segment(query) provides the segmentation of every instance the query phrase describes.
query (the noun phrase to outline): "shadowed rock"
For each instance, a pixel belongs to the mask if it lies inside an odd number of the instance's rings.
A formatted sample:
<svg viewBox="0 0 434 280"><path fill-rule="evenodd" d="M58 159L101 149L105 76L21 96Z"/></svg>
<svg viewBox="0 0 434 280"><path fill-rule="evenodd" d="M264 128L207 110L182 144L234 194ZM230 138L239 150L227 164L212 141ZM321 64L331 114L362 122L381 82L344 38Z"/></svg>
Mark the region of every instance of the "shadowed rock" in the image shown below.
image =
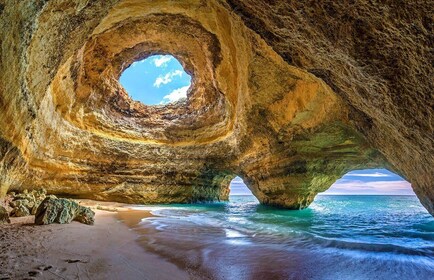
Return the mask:
<svg viewBox="0 0 434 280"><path fill-rule="evenodd" d="M35 220L35 224L39 225L43 225L55 223L64 224L74 221L90 225L94 225L94 217L95 213L87 207L81 206L77 203L71 200L60 198L47 197L40 205L36 211Z"/></svg>
<svg viewBox="0 0 434 280"><path fill-rule="evenodd" d="M17 205L19 206L14 207L12 211L11 212L10 216L13 217L23 217L31 215L30 211L29 210L26 206L22 205Z"/></svg>
<svg viewBox="0 0 434 280"><path fill-rule="evenodd" d="M10 223L9 215L7 211L4 207L0 205L0 224Z"/></svg>

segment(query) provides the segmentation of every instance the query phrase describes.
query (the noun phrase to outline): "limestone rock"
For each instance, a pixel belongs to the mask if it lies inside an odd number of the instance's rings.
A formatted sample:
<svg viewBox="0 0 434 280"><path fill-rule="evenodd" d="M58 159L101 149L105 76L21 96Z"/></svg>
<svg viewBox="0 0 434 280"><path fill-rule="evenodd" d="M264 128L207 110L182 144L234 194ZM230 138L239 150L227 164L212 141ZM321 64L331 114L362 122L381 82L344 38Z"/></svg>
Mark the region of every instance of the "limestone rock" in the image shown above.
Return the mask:
<svg viewBox="0 0 434 280"><path fill-rule="evenodd" d="M9 214L6 209L2 206L0 204L0 224L10 223Z"/></svg>
<svg viewBox="0 0 434 280"><path fill-rule="evenodd" d="M50 224L54 223L65 224L74 221L90 225L94 225L94 217L95 213L87 207L81 206L77 203L71 200L61 198L47 197L40 205L36 211L35 220L35 224L42 225Z"/></svg>
<svg viewBox="0 0 434 280"><path fill-rule="evenodd" d="M10 190L46 188L50 193L102 200L136 203L182 203L227 200L230 178L240 175L261 203L295 209L307 207L317 193L323 191L349 170L364 168L389 168L408 179L423 205L434 215L434 85L432 61L433 5L428 1L356 1L350 5L344 1L206 0L161 1L127 0L93 0L82 6L78 0L53 1L5 1L0 10L1 63L0 68L0 197ZM131 99L118 80L121 73L135 61L160 53L169 53L178 58L193 80L185 101L161 106L147 106Z"/></svg>

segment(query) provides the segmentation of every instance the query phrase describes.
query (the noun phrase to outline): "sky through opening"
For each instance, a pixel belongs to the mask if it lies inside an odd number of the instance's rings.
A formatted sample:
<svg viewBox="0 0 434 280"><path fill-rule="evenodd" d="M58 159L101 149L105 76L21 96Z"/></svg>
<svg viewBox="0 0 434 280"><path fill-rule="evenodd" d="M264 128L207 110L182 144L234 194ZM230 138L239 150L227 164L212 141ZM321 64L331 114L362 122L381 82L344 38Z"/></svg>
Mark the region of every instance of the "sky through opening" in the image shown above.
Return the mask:
<svg viewBox="0 0 434 280"><path fill-rule="evenodd" d="M321 195L415 195L410 183L398 175L385 169L367 169L363 170L354 170L345 174L342 178L338 180L325 192L318 194ZM230 195L251 195L251 192L244 183L240 177L236 177L232 181L230 186L231 190Z"/></svg>
<svg viewBox="0 0 434 280"><path fill-rule="evenodd" d="M251 191L250 191L241 178L237 176L231 181L230 186L230 195L252 195Z"/></svg>
<svg viewBox="0 0 434 280"><path fill-rule="evenodd" d="M178 60L171 55L155 55L133 63L120 75L120 82L133 100L139 101L147 105L162 105L178 101L186 98L188 90L191 84L191 77L187 74Z"/></svg>

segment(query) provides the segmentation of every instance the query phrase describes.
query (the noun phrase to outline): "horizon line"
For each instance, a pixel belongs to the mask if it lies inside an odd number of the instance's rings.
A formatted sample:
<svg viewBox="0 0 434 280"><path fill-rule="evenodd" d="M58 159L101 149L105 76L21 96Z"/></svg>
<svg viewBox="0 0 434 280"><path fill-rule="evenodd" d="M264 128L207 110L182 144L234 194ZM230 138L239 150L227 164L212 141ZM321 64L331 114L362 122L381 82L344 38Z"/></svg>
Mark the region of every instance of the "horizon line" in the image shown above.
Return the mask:
<svg viewBox="0 0 434 280"><path fill-rule="evenodd" d="M322 194L320 193L316 195L319 196L357 196L416 196L416 194ZM228 196L255 196L252 194L231 194Z"/></svg>

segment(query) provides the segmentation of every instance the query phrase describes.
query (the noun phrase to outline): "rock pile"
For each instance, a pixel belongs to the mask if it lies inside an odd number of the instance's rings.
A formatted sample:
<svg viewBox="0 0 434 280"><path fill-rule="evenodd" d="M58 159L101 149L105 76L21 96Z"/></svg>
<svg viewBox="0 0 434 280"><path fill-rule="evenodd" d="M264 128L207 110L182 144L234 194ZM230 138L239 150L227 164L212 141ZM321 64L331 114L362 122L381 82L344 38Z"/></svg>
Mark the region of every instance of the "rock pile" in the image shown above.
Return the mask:
<svg viewBox="0 0 434 280"><path fill-rule="evenodd" d="M34 215L41 202L46 198L46 190L42 188L42 189L35 190L29 191L25 190L21 193L17 194L13 193L13 192L9 194L10 198L9 206L13 209L10 214L11 217L22 217L32 215Z"/></svg>
<svg viewBox="0 0 434 280"><path fill-rule="evenodd" d="M47 196L47 190L43 189L33 190L31 191L25 190L21 193L17 194L13 192L9 193L4 202L4 207L0 204L0 224L6 223L10 223L9 217L22 217L31 215L35 215L35 224L42 225L54 223L64 224L76 221L86 224L93 225L95 213L89 208L80 205L76 202L65 198L57 198L56 196L52 195Z"/></svg>

